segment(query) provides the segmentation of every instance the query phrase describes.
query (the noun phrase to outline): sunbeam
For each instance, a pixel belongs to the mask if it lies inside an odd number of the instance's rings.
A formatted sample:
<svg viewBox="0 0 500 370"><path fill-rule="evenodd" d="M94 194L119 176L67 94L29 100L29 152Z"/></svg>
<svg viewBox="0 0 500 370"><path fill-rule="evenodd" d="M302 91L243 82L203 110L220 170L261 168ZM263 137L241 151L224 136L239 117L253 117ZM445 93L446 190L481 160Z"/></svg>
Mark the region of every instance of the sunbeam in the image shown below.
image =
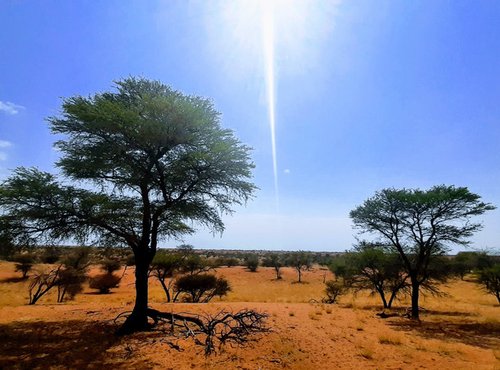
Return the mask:
<svg viewBox="0 0 500 370"><path fill-rule="evenodd" d="M276 105L275 96L275 48L274 25L274 5L273 1L263 2L262 17L262 29L265 70L265 79L266 85L268 117L271 137L272 159L273 167L274 187L277 212L279 210L279 197L278 174L277 154L276 145L276 118L275 109Z"/></svg>
<svg viewBox="0 0 500 370"><path fill-rule="evenodd" d="M280 197L279 166L276 126L283 127L286 125L277 118L278 93L279 79L291 74L303 74L315 69L321 59L319 55L323 41L332 28L335 13L340 0L325 1L319 0L213 0L215 1L199 3L206 7L207 21L207 30L210 44L218 61L218 65L234 80L241 80L250 86L259 86L266 108L266 123L269 127L275 203L277 214L280 208Z"/></svg>

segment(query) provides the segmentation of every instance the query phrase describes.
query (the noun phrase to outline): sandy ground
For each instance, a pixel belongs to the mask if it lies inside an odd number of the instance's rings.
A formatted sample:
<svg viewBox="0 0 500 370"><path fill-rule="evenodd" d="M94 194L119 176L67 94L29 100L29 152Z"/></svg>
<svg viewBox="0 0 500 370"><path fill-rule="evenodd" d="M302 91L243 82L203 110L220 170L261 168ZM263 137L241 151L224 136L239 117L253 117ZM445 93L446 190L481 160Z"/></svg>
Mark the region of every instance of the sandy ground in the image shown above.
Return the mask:
<svg viewBox="0 0 500 370"><path fill-rule="evenodd" d="M234 290L222 300L217 299L207 304L166 303L160 286L151 280L150 298L151 306L159 310L169 312L213 313L223 310L235 311L245 308L254 309L269 314L267 322L271 332L257 336L243 347L225 347L214 355L205 358L202 346L194 344L193 340L170 335L165 327L146 333L140 333L125 337L117 337L113 334L116 327L113 319L120 313L131 309L133 302L133 270L127 271L119 287L108 295L98 295L88 288L73 301L56 305L54 295L49 295L33 306L27 306L27 282L14 279L18 275L10 263L0 262L0 368L51 368L226 369L500 369L500 309L493 296L486 295L474 283L467 281L455 281L442 288L448 295L442 298L425 297L421 304L426 310L422 316L422 322L417 324L403 317L379 319L380 304L377 298L364 295L342 297L338 306L310 303L311 298L318 300L322 297L323 279L331 278L329 271L315 269L304 274L305 284L292 283L297 279L293 270L285 268L283 281L275 281L272 269L260 269L253 274L240 267L218 269L217 273L226 277ZM407 306L408 302L396 302L401 309Z"/></svg>

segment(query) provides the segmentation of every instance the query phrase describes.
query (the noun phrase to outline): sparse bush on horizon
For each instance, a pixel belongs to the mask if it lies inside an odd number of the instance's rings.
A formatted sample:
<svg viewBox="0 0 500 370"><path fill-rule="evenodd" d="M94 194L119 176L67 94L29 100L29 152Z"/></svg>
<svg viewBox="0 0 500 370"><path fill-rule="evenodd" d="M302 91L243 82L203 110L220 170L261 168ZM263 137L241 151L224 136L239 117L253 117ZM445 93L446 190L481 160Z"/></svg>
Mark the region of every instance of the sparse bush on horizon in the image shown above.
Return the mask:
<svg viewBox="0 0 500 370"><path fill-rule="evenodd" d="M254 254L249 254L245 259L245 265L247 269L251 272L256 272L259 266L259 260L258 256Z"/></svg>

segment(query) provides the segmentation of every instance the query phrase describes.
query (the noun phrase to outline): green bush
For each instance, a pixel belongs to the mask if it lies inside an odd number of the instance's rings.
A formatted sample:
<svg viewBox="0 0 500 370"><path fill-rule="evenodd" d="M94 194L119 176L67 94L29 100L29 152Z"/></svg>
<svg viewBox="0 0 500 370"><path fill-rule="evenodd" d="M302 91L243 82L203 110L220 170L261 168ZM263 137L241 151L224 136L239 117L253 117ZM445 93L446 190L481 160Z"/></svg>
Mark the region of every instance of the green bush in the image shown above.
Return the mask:
<svg viewBox="0 0 500 370"><path fill-rule="evenodd" d="M323 299L323 302L326 303L333 304L337 302L338 298L346 292L346 288L340 283L336 281L330 280L329 280L325 282L325 290L326 298Z"/></svg>
<svg viewBox="0 0 500 370"><path fill-rule="evenodd" d="M32 269L34 262L35 264L35 259L33 255L26 253L22 254L14 255L13 259L16 263L15 264L15 271L23 272L22 273L22 277L23 279L27 278L27 276L28 272Z"/></svg>
<svg viewBox="0 0 500 370"><path fill-rule="evenodd" d="M252 255L254 254L247 256L245 259L245 265L248 269L248 270L252 272L256 272L258 268L259 264L259 259L257 255Z"/></svg>
<svg viewBox="0 0 500 370"><path fill-rule="evenodd" d="M500 264L497 264L492 267L484 269L479 272L479 281L487 292L493 295L497 298L499 305L500 303Z"/></svg>
<svg viewBox="0 0 500 370"><path fill-rule="evenodd" d="M185 275L178 278L175 283L176 297L180 294L184 295L185 300L194 303L201 302L205 303L211 300L215 295L221 297L227 294L231 289L227 280L222 277L218 278L212 274L198 274L194 275Z"/></svg>
<svg viewBox="0 0 500 370"><path fill-rule="evenodd" d="M108 273L104 273L106 274L101 274L94 277L90 279L89 284L90 289L97 289L100 294L110 294L110 289L118 287L119 283L120 283L121 277Z"/></svg>

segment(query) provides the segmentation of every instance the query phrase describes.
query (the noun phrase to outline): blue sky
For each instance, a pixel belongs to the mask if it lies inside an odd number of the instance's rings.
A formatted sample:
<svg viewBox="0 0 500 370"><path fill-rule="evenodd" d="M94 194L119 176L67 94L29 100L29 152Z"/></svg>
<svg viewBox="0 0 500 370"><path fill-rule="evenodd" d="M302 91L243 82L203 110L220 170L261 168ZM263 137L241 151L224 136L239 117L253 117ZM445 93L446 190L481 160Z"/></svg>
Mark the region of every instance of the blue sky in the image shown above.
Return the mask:
<svg viewBox="0 0 500 370"><path fill-rule="evenodd" d="M51 171L58 154L52 148L53 139L43 118L59 113L61 97L90 94L111 89L113 81L133 74L160 80L183 92L209 97L223 115L224 126L234 129L240 139L254 148L256 199L226 219L226 233L215 237L204 230L184 240L200 248L293 249L343 251L355 241L348 212L383 187L427 188L439 184L465 186L500 207L500 2L492 1L285 1L276 1L274 50L277 170L279 201L277 208L268 113L268 100L260 18L255 13L255 1L12 1L0 2L0 178L5 178L15 166L35 166ZM500 210L483 216L485 228L473 238L475 248L500 248Z"/></svg>

